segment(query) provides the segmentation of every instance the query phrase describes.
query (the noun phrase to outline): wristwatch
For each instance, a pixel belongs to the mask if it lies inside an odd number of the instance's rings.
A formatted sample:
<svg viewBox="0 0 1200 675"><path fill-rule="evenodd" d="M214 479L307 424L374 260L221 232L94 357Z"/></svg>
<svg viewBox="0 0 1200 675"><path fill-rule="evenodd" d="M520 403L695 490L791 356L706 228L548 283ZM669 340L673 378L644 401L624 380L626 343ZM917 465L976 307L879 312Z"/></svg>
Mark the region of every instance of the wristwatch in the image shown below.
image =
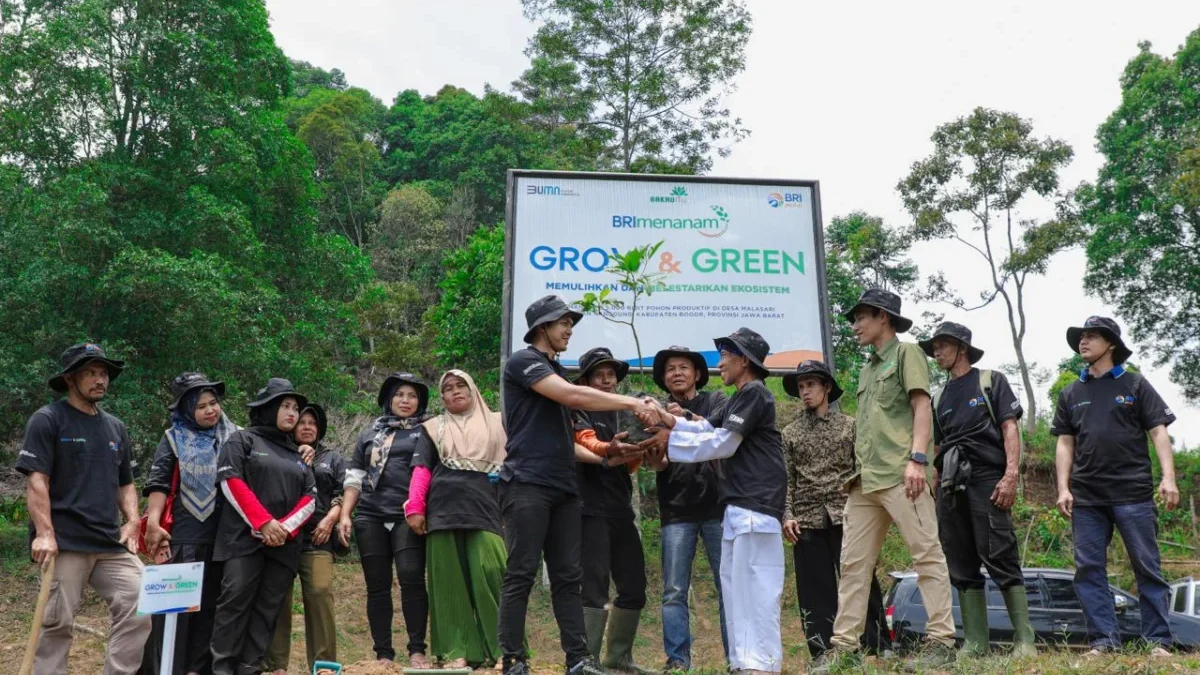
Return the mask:
<svg viewBox="0 0 1200 675"><path fill-rule="evenodd" d="M913 452L910 457L911 461L912 461L921 465L927 465L927 457L925 453L921 452Z"/></svg>

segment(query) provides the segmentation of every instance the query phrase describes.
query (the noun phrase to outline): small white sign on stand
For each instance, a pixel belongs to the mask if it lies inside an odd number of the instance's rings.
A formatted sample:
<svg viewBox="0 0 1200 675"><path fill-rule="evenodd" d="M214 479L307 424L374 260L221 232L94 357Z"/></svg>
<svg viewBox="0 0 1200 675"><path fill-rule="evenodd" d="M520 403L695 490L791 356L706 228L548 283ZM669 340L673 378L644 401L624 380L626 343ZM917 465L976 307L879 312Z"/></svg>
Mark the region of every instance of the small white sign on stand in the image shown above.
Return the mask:
<svg viewBox="0 0 1200 675"><path fill-rule="evenodd" d="M144 567L139 594L138 613L142 615L165 614L162 652L159 672L166 674L172 673L176 635L177 615L181 613L196 612L200 610L203 587L204 563L183 563L163 565L149 565Z"/></svg>

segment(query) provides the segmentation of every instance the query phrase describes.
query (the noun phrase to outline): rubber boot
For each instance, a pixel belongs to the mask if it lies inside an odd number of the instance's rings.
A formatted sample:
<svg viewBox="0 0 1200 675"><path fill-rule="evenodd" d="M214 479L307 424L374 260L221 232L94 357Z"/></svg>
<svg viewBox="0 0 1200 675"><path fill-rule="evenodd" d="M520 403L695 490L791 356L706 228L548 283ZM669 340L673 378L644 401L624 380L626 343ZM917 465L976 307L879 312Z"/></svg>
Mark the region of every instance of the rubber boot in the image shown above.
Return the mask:
<svg viewBox="0 0 1200 675"><path fill-rule="evenodd" d="M629 610L614 607L610 612L606 638L607 644L606 653L602 663L605 668L622 673L632 673L636 675L658 675L653 671L646 670L635 665L633 657L633 648L640 620L640 610Z"/></svg>
<svg viewBox="0 0 1200 675"><path fill-rule="evenodd" d="M606 609L585 608L583 609L587 647L589 653L594 658L599 660L606 626L609 613Z"/></svg>
<svg viewBox="0 0 1200 675"><path fill-rule="evenodd" d="M1016 585L1002 591L1002 595L1014 630L1013 647L1012 653L1014 657L1035 657L1037 653L1035 634L1030 621L1026 590L1024 585Z"/></svg>
<svg viewBox="0 0 1200 675"><path fill-rule="evenodd" d="M973 658L984 655L989 651L989 633L986 594L983 589L958 590L962 621L964 642L957 654L960 660Z"/></svg>

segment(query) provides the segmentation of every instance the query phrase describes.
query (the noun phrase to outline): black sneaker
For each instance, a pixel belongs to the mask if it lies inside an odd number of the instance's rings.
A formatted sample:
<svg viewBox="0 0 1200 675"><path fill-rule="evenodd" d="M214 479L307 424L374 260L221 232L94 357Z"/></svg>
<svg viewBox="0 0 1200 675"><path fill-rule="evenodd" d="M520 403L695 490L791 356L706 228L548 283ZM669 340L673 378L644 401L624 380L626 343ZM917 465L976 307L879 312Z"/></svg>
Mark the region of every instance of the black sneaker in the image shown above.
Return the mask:
<svg viewBox="0 0 1200 675"><path fill-rule="evenodd" d="M610 675L608 670L602 667L594 657L588 656L566 670L567 675ZM528 669L526 671L523 675L528 675Z"/></svg>
<svg viewBox="0 0 1200 675"><path fill-rule="evenodd" d="M529 667L527 662L523 660L517 660L504 664L503 675L530 675Z"/></svg>

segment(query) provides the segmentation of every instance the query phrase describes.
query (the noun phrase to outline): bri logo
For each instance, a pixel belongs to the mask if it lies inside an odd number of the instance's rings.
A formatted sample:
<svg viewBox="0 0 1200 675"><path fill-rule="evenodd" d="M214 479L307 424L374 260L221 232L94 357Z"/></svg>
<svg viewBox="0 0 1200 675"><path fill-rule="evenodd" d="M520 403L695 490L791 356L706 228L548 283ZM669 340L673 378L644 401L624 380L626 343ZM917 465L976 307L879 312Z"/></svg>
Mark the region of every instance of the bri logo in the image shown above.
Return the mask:
<svg viewBox="0 0 1200 675"><path fill-rule="evenodd" d="M730 217L727 211L720 205L714 205L710 207L712 215L693 214L701 217L676 218L666 217L647 217L628 215L612 215L611 220L612 228L641 229L656 229L693 230L706 237L715 238L722 236L728 229L730 222Z"/></svg>
<svg viewBox="0 0 1200 675"><path fill-rule="evenodd" d="M972 408L985 404L985 401L982 396L973 398L968 401L968 406Z"/></svg>
<svg viewBox="0 0 1200 675"><path fill-rule="evenodd" d="M802 206L803 202L803 193L786 193L772 192L767 194L767 202L773 208L781 208L779 207L789 208Z"/></svg>
<svg viewBox="0 0 1200 675"><path fill-rule="evenodd" d="M114 453L118 453L120 450L120 443L116 441L110 441L108 445L110 450Z"/></svg>
<svg viewBox="0 0 1200 675"><path fill-rule="evenodd" d="M1120 405L1131 406L1135 404L1137 400L1136 396L1130 395L1119 395L1115 397L1116 403Z"/></svg>

